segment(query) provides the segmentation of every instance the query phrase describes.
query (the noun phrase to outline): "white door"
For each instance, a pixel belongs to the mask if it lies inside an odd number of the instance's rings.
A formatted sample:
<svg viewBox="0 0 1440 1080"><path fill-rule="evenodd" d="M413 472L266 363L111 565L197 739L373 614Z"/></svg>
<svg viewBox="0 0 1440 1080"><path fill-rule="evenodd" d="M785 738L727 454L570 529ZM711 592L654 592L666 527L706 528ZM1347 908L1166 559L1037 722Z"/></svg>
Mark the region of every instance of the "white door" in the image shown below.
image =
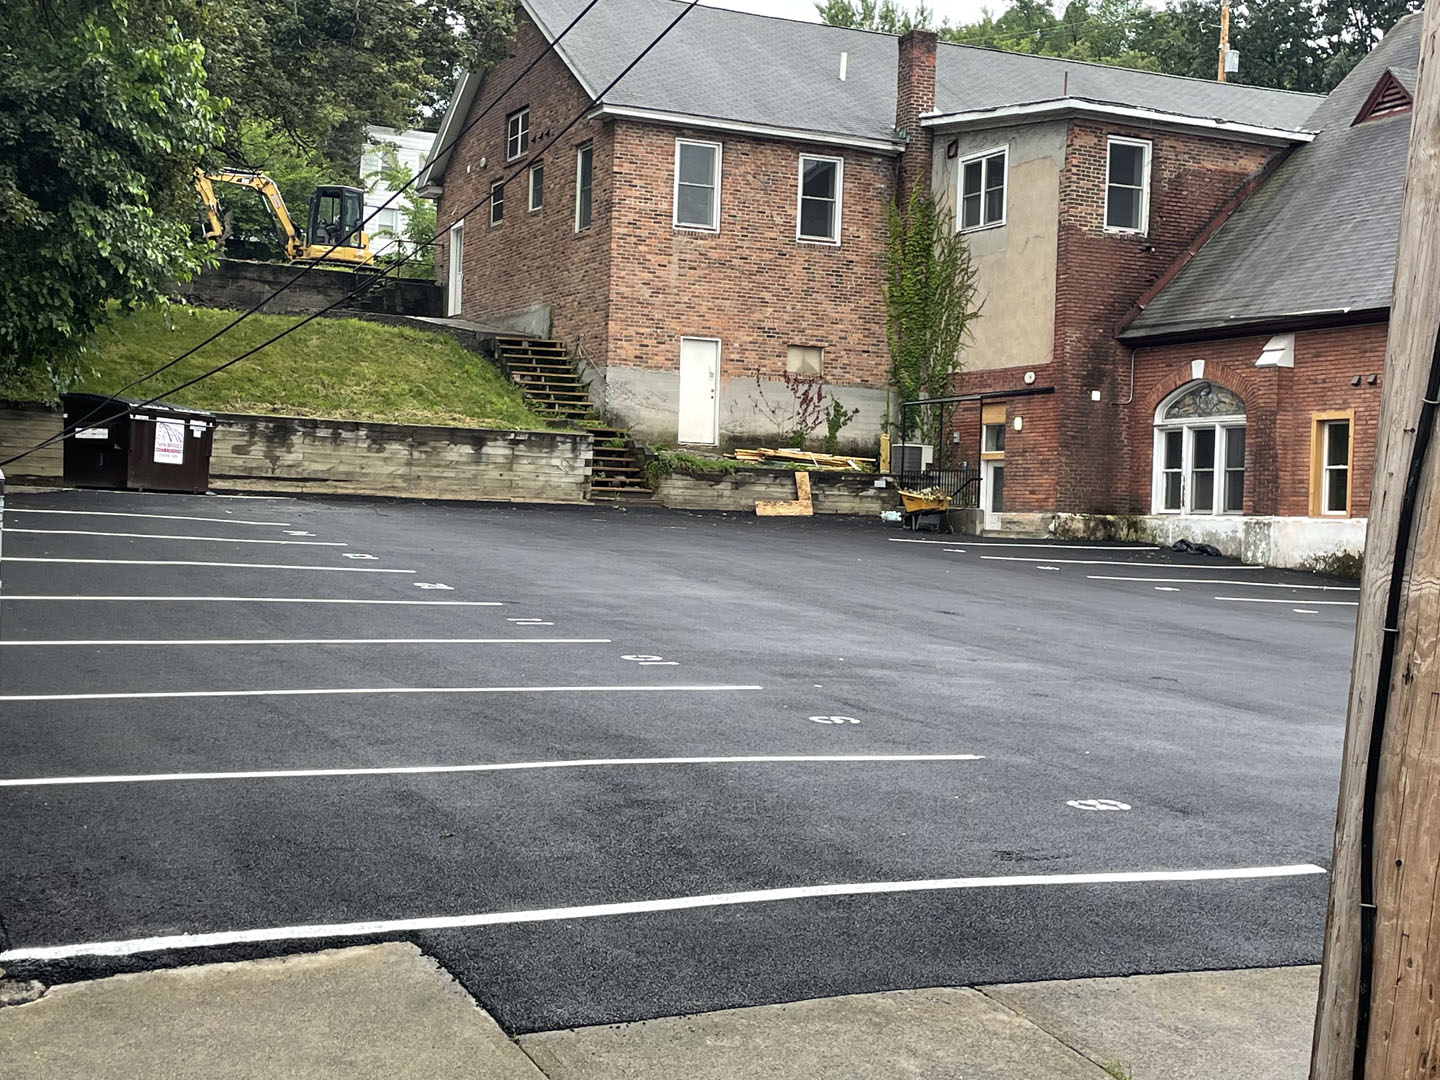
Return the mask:
<svg viewBox="0 0 1440 1080"><path fill-rule="evenodd" d="M1000 514L1003 509L1004 499L1004 458L982 460L981 494L983 513L983 524L985 529L996 529L1000 527Z"/></svg>
<svg viewBox="0 0 1440 1080"><path fill-rule="evenodd" d="M463 219L451 227L449 234L449 259L447 301L447 315L454 316L461 314L463 299Z"/></svg>
<svg viewBox="0 0 1440 1080"><path fill-rule="evenodd" d="M718 417L718 384L720 343L718 339L696 338L681 338L678 427L678 442L684 443L714 445L717 441Z"/></svg>

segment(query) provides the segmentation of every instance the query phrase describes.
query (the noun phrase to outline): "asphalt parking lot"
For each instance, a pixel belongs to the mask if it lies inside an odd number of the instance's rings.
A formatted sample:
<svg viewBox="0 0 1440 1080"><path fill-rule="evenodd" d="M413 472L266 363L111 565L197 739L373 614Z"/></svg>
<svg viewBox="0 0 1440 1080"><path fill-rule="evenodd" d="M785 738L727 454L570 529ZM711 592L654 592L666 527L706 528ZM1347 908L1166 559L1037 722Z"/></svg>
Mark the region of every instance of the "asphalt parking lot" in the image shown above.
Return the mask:
<svg viewBox="0 0 1440 1080"><path fill-rule="evenodd" d="M1131 547L910 536L877 521L765 519L638 508L457 506L57 491L8 498L0 646L0 968L51 983L116 972L389 939L412 940L439 959L512 1033L894 988L1317 962L1320 950L1355 607L1353 583Z"/></svg>

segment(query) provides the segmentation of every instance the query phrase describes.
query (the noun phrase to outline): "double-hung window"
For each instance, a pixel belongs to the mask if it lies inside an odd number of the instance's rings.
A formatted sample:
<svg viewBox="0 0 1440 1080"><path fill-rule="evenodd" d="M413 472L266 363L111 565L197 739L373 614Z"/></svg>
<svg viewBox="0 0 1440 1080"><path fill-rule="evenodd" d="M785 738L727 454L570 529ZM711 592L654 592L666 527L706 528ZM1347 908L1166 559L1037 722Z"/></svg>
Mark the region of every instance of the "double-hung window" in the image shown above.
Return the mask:
<svg viewBox="0 0 1440 1080"><path fill-rule="evenodd" d="M991 149L961 160L960 167L960 205L959 224L962 231L1004 225L1006 208L1006 179L1008 148Z"/></svg>
<svg viewBox="0 0 1440 1080"><path fill-rule="evenodd" d="M504 211L504 189L505 185L503 181L492 183L490 190L490 224L494 226L498 225L503 221Z"/></svg>
<svg viewBox="0 0 1440 1080"><path fill-rule="evenodd" d="M1156 513L1207 514L1243 514L1246 447L1245 409L1240 397L1226 388L1210 382L1193 383L1166 400L1157 411L1155 430L1153 505Z"/></svg>
<svg viewBox="0 0 1440 1080"><path fill-rule="evenodd" d="M1350 511L1353 416L1349 411L1315 414L1312 448L1311 512L1315 516L1348 516Z"/></svg>
<svg viewBox="0 0 1440 1080"><path fill-rule="evenodd" d="M516 160L529 151L529 111L527 107L510 114L507 119L506 161Z"/></svg>
<svg viewBox="0 0 1440 1080"><path fill-rule="evenodd" d="M533 212L542 208L543 204L544 163L537 163L529 169L528 200L528 209Z"/></svg>
<svg viewBox="0 0 1440 1080"><path fill-rule="evenodd" d="M1148 227L1149 193L1151 142L1112 136L1108 141L1107 154L1106 192L1104 224L1107 230L1122 232L1145 233Z"/></svg>
<svg viewBox="0 0 1440 1080"><path fill-rule="evenodd" d="M719 217L721 144L677 139L673 221L676 228L719 231Z"/></svg>
<svg viewBox="0 0 1440 1080"><path fill-rule="evenodd" d="M587 144L577 149L576 168L576 191L575 228L577 232L587 229L592 223L593 144Z"/></svg>
<svg viewBox="0 0 1440 1080"><path fill-rule="evenodd" d="M798 203L797 214L797 240L839 244L843 179L843 159L800 154L799 159Z"/></svg>

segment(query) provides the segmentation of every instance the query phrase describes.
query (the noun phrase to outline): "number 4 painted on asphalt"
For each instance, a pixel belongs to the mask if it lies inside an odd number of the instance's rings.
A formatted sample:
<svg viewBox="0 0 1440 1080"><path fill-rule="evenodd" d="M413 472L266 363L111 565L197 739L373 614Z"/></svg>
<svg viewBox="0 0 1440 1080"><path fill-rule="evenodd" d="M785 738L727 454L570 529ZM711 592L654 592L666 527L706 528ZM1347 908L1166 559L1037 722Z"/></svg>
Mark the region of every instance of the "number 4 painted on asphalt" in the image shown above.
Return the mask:
<svg viewBox="0 0 1440 1080"><path fill-rule="evenodd" d="M413 582L414 586L421 589L453 591L453 587L446 584L435 582Z"/></svg>

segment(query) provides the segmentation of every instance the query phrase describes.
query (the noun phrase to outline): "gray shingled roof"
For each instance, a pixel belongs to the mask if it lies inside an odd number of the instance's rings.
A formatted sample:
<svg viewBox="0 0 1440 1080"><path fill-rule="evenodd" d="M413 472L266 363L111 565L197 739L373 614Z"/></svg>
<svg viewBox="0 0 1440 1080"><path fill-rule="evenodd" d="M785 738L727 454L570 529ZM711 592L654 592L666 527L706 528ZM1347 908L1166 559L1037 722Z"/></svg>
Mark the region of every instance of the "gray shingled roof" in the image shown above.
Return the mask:
<svg viewBox="0 0 1440 1080"><path fill-rule="evenodd" d="M1403 19L1324 101L1304 125L1319 132L1313 143L1299 147L1241 207L1120 336L1136 338L1281 321L1284 317L1389 308L1391 297L1410 124L1409 113L1350 125L1387 67L1412 87L1423 23L1417 14Z"/></svg>
<svg viewBox="0 0 1440 1080"><path fill-rule="evenodd" d="M606 98L606 103L730 121L888 141L893 139L898 51L894 36L760 16L701 6L692 11ZM611 0L597 4L560 43L562 54L592 92L598 92L685 7L676 0ZM552 37L564 29L584 6L584 0L526 0ZM846 80L839 80L840 52L848 53Z"/></svg>
<svg viewBox="0 0 1440 1080"><path fill-rule="evenodd" d="M1181 77L1098 64L945 43L940 43L937 55L935 112L943 114L986 110L1071 97L1098 103L1124 105L1177 114L1287 130L1300 129L1322 99L1312 95Z"/></svg>

